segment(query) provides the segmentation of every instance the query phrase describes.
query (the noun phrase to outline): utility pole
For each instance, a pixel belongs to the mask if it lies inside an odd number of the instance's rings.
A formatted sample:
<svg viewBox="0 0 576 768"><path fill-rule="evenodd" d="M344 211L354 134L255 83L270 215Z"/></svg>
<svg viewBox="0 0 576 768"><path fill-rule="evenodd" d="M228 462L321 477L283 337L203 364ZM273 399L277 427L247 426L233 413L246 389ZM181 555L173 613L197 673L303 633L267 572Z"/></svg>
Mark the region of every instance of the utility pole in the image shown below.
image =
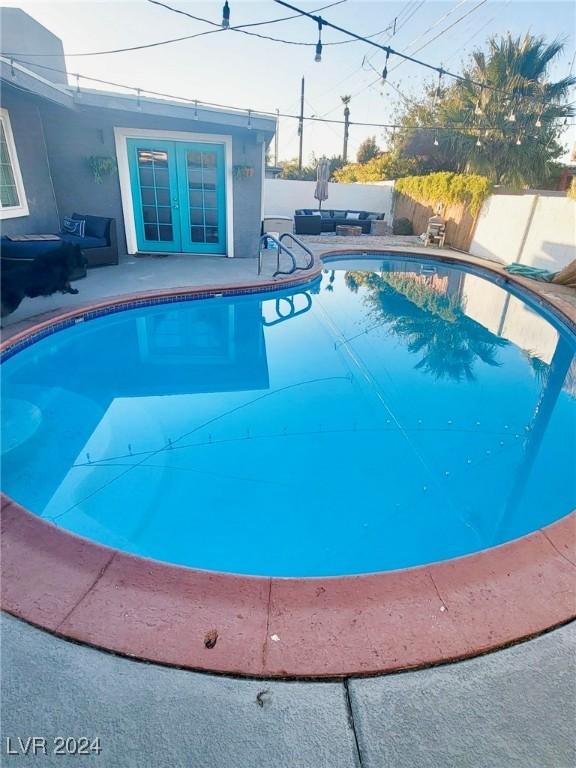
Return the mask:
<svg viewBox="0 0 576 768"><path fill-rule="evenodd" d="M346 97L348 100L344 101L345 106L344 113L344 135L343 150L343 154L342 158L344 163L348 162L347 161L348 139L349 135L349 121L350 111L348 106L349 100L349 97Z"/></svg>
<svg viewBox="0 0 576 768"><path fill-rule="evenodd" d="M277 116L276 127L274 142L274 166L278 168L278 157L279 135L279 110L277 107L276 112Z"/></svg>
<svg viewBox="0 0 576 768"><path fill-rule="evenodd" d="M298 167L300 172L302 169L303 140L303 126L304 122L303 118L304 114L304 98L305 80L302 76L301 85L301 94L300 115L298 128L299 142L299 154Z"/></svg>

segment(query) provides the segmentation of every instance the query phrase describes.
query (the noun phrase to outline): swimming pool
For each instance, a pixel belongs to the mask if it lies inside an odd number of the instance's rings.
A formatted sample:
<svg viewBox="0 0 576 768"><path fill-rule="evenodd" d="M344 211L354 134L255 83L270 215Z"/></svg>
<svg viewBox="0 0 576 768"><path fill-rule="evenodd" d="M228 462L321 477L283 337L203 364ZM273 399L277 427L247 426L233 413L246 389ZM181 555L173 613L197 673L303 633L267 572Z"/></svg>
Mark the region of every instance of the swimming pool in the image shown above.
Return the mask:
<svg viewBox="0 0 576 768"><path fill-rule="evenodd" d="M282 576L331 576L392 570L441 561L493 547L537 529L571 512L576 496L574 469L576 415L573 335L549 314L482 276L457 267L383 257L369 261L350 258L334 261L319 281L290 291L157 303L112 313L63 329L15 353L3 363L3 491L31 511L76 534L137 555L196 568L244 574Z"/></svg>

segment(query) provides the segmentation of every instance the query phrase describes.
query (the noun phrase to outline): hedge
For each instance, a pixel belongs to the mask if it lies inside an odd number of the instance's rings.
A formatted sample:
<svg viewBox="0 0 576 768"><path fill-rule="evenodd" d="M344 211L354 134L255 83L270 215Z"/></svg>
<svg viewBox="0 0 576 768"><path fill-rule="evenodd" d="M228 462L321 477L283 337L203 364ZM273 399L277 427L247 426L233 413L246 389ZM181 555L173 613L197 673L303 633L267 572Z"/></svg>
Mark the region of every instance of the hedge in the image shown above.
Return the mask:
<svg viewBox="0 0 576 768"><path fill-rule="evenodd" d="M445 205L458 204L468 205L472 214L477 215L483 203L490 195L492 191L492 185L489 179L480 175L468 174L460 174L449 172L439 172L421 176L411 176L398 179L395 184L395 190L423 204L432 205L440 203Z"/></svg>

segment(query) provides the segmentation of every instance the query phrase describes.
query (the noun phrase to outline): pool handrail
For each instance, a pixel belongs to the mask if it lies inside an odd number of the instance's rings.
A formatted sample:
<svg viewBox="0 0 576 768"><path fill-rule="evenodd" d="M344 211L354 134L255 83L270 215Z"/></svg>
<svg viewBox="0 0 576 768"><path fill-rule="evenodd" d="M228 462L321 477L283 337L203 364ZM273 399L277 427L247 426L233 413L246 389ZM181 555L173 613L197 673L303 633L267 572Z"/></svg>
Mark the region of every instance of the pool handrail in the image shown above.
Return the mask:
<svg viewBox="0 0 576 768"><path fill-rule="evenodd" d="M307 270L312 267L314 260L312 252L298 239L290 233L283 233L279 239L268 233L263 233L259 239L258 254L258 275L261 275L262 265L262 255L263 245L271 241L276 245L277 257L277 265L276 270L273 274L273 278L279 275L289 275L298 270ZM293 252L288 246L281 242L282 238L288 234L304 251L308 253L310 258L308 262L305 266L298 266ZM290 257L292 264L290 269L286 271L280 269L280 258L282 251Z"/></svg>

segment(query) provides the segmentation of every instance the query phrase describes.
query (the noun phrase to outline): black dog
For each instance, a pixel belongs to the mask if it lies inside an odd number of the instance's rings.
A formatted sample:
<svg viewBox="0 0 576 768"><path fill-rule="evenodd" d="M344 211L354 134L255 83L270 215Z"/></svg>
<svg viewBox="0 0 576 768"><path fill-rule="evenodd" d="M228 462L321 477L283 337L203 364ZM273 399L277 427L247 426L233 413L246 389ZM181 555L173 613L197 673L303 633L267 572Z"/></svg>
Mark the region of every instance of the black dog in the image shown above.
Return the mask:
<svg viewBox="0 0 576 768"><path fill-rule="evenodd" d="M63 242L55 249L31 257L27 252L25 257L18 257L12 254L8 256L3 253L0 257L1 275L1 316L4 317L15 311L25 297L47 296L57 292L75 294L80 291L71 287L70 280L83 275L85 270L85 260L78 246Z"/></svg>

